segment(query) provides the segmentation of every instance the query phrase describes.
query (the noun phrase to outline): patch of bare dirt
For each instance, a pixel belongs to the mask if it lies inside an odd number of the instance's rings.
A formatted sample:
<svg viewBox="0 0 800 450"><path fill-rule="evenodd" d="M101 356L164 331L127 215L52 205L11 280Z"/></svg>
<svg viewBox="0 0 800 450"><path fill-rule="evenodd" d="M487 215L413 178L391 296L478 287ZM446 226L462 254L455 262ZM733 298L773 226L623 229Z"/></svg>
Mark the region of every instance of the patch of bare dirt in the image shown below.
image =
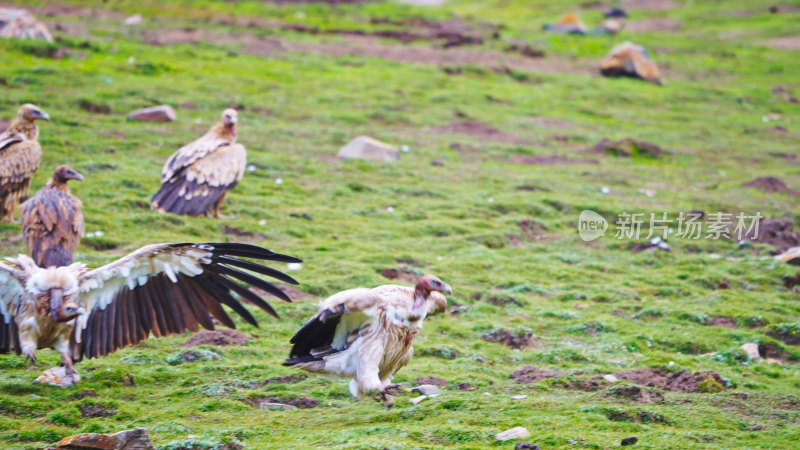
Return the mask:
<svg viewBox="0 0 800 450"><path fill-rule="evenodd" d="M253 381L233 384L231 385L239 388L254 389L262 388L268 385L273 384L291 384L299 382L304 380L307 378L304 376L293 375L291 376L282 376L274 377L267 379L263 381Z"/></svg>
<svg viewBox="0 0 800 450"><path fill-rule="evenodd" d="M716 316L711 318L710 325L733 329L737 328L735 320L729 317L720 316Z"/></svg>
<svg viewBox="0 0 800 450"><path fill-rule="evenodd" d="M517 224L524 239L531 241L539 241L552 240L544 233L548 230L544 225L534 220L525 219L517 222Z"/></svg>
<svg viewBox="0 0 800 450"><path fill-rule="evenodd" d="M603 139L592 147L585 150L582 152L591 153L604 154L621 157L644 156L654 158L658 158L664 151L658 146L649 142L627 138L620 141L614 142L608 139Z"/></svg>
<svg viewBox="0 0 800 450"><path fill-rule="evenodd" d="M765 43L769 46L777 49L788 50L793 50L800 49L800 35L796 35L794 36L789 36L780 38L772 39Z"/></svg>
<svg viewBox="0 0 800 450"><path fill-rule="evenodd" d="M229 329L218 329L216 330L202 330L195 334L182 345L184 347L193 347L201 345L228 346L235 345L241 345L253 339L240 331Z"/></svg>
<svg viewBox="0 0 800 450"><path fill-rule="evenodd" d="M613 374L619 379L624 379L639 385L651 387L677 392L717 392L726 389L726 384L716 371L692 372L685 371L685 370L673 373L660 368L654 369L647 368L617 372Z"/></svg>
<svg viewBox="0 0 800 450"><path fill-rule="evenodd" d="M82 417L87 418L105 417L109 417L114 416L117 412L117 408L112 407L104 405L100 403L93 404L85 404L78 407L80 411Z"/></svg>
<svg viewBox="0 0 800 450"><path fill-rule="evenodd" d="M297 398L277 397L254 397L248 398L245 402L250 404L255 407L260 408L263 403L275 403L283 405L287 405L301 409L307 409L316 408L320 402L313 398L302 396Z"/></svg>
<svg viewBox="0 0 800 450"><path fill-rule="evenodd" d="M415 273L403 269L395 268L385 268L380 271L381 275L389 279L393 280L397 280L409 283L416 283L418 277Z"/></svg>
<svg viewBox="0 0 800 450"><path fill-rule="evenodd" d="M800 345L800 333L797 333L795 329L786 328L778 326L767 331L766 334L787 344L796 346Z"/></svg>
<svg viewBox="0 0 800 450"><path fill-rule="evenodd" d="M525 384L534 383L546 378L557 378L569 375L568 372L552 370L546 370L533 366L526 366L517 370L509 376L514 379L516 383Z"/></svg>
<svg viewBox="0 0 800 450"><path fill-rule="evenodd" d="M799 272L793 276L785 276L782 278L784 285L787 289L793 290L796 286L800 286L800 272Z"/></svg>
<svg viewBox="0 0 800 450"><path fill-rule="evenodd" d="M754 230L742 237L751 241L773 245L780 250L786 250L792 247L800 246L800 231L794 231L794 224L791 220L782 218L774 219L765 218L759 222L757 235L754 239L755 230Z"/></svg>
<svg viewBox="0 0 800 450"><path fill-rule="evenodd" d="M741 186L749 187L753 187L769 193L786 193L797 196L800 196L800 192L791 189L780 179L776 177L759 177L752 181L744 184Z"/></svg>
<svg viewBox="0 0 800 450"><path fill-rule="evenodd" d="M92 113L99 114L110 114L111 110L110 106L106 104L100 104L84 99L78 100L78 106L85 111Z"/></svg>
<svg viewBox="0 0 800 450"><path fill-rule="evenodd" d="M557 155L512 155L509 159L510 162L517 164L540 165L576 164L598 164L598 160L588 159L578 159Z"/></svg>
<svg viewBox="0 0 800 450"><path fill-rule="evenodd" d="M93 390L89 389L85 389L80 392L80 393L75 394L69 398L72 400L80 400L84 398L94 398L98 397L98 394Z"/></svg>
<svg viewBox="0 0 800 450"><path fill-rule="evenodd" d="M259 233L255 233L251 232L238 228L234 226L226 225L224 232L226 236L232 237L238 242L244 242L249 243L266 240L266 236Z"/></svg>
<svg viewBox="0 0 800 450"><path fill-rule="evenodd" d="M86 18L109 19L124 19L126 14L108 9L78 6L56 3L48 3L41 7L27 6L25 7L34 14L48 16L76 16Z"/></svg>
<svg viewBox="0 0 800 450"><path fill-rule="evenodd" d="M652 11L665 11L678 8L678 4L671 0L622 0L621 4L624 9L640 9Z"/></svg>
<svg viewBox="0 0 800 450"><path fill-rule="evenodd" d="M800 10L800 8L792 5L786 4L780 4L769 7L769 12L775 14L785 14L794 13Z"/></svg>
<svg viewBox="0 0 800 450"><path fill-rule="evenodd" d="M627 31L641 32L658 31L674 31L681 28L681 23L677 20L666 18L657 18L655 19L647 19L632 21L626 24L625 29Z"/></svg>
<svg viewBox="0 0 800 450"><path fill-rule="evenodd" d="M415 385L422 385L426 384L435 385L441 387L448 386L450 383L443 379L437 377L431 376L425 377L419 377Z"/></svg>
<svg viewBox="0 0 800 450"><path fill-rule="evenodd" d="M641 388L640 386L628 386L615 386L609 389L605 394L609 396L639 403L650 403L664 401L664 396L660 392Z"/></svg>
<svg viewBox="0 0 800 450"><path fill-rule="evenodd" d="M573 127L572 122L566 120L549 118L545 117L537 117L530 119L530 122L539 125L545 126L551 128L564 129Z"/></svg>
<svg viewBox="0 0 800 450"><path fill-rule="evenodd" d="M487 341L502 344L510 347L513 349L520 349L532 347L536 344L532 337L532 332L526 331L522 331L515 333L505 329L499 329L484 335L483 339Z"/></svg>
<svg viewBox="0 0 800 450"><path fill-rule="evenodd" d="M530 145L532 143L515 135L498 129L488 124L474 121L458 121L450 124L429 129L429 132L440 134L464 134L469 135L481 140L485 140L501 142L510 142Z"/></svg>

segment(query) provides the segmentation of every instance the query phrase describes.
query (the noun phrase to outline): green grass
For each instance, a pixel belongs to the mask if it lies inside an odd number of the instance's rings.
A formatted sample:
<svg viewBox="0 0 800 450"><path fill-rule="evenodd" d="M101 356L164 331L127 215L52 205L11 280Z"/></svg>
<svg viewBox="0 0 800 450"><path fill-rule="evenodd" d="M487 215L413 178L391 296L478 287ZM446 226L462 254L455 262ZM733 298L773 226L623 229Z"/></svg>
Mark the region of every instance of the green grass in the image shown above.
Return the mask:
<svg viewBox="0 0 800 450"><path fill-rule="evenodd" d="M87 38L56 31L57 44L0 40L0 117L10 119L23 101L39 104L54 120L40 126L44 159L33 185L38 190L62 162L84 173L86 181L70 185L84 203L87 232L103 231L103 237L85 238L75 257L95 268L147 243L239 240L225 233L227 226L255 234L251 242L304 258L299 288L321 298L347 288L388 283L379 271L392 267L438 275L456 290L449 301L468 306L465 313L430 318L415 344L417 356L395 379L401 383L429 375L477 387L463 392L450 385L441 396L413 405L403 396L394 409L348 397L346 382L312 375L297 383L248 388L246 384L299 373L281 366L292 333L315 311L316 299L276 305L281 321L256 311L260 330L237 320L241 330L258 337L242 347L213 349L222 359L174 365L183 336L155 340L77 365L83 381L67 389L30 384L39 373L60 360L53 351L40 350L37 370L13 354L0 357L0 443L9 448L38 448L80 431L113 432L137 426L147 428L154 443L165 448L217 448L237 442L253 448L319 446L353 448L511 447L494 441L494 434L516 426L526 427L541 447L610 448L631 434L640 438L637 447L785 448L800 437L797 411L800 350L774 338L796 332L800 318L798 293L785 289L780 278L796 271L769 258L770 247L759 244L738 251L735 241L671 239L672 253L631 253L628 242L606 237L587 245L576 237L578 213L589 208L612 220L620 212L740 211L798 220L798 198L740 186L758 176L775 176L800 191L800 164L772 154L797 154L799 105L772 89L780 85L800 96L798 51L768 48L768 39L795 34L798 14L770 14L760 1L677 2L681 7L664 12L631 10L632 19L669 17L683 24L678 31L578 37L544 34L540 26L567 11L566 2L457 0L440 8L418 8L380 1L361 5L283 4L255 1L239 2L124 0L102 3L119 14L109 19L63 15L44 19L86 29ZM289 51L257 56L230 39L160 46L148 45L139 30L192 27L214 35L245 35L310 44L348 39L282 30L277 24L300 24L326 29L386 30L403 27L370 22L370 17L445 20L454 15L504 25L499 38L466 50L501 51L510 39L523 39L547 52L546 61L572 61L581 70L507 74L476 65L450 76L439 67L354 55L340 57ZM240 138L255 169L229 196L223 212L237 217L231 221L161 215L147 208L165 158L213 124L226 105L240 105ZM567 372L577 379L624 370L651 367L717 371L732 387L717 393L665 393L663 402L637 405L612 396L607 388L591 392L564 388L564 383L546 379L531 385L515 384L508 375L527 364ZM666 86L596 76L591 68L615 44L627 40L644 44L664 70ZM340 146L361 133L410 149L394 164L330 160ZM617 158L577 152L603 139L629 138L644 139L670 151L659 158ZM513 144L426 131L461 119L488 123L529 143ZM176 106L179 120L168 125L126 122L129 110L162 102ZM320 407L287 411L257 410L245 401L254 396L317 398ZM499 328L531 332L537 346L517 351L481 338ZM782 352L784 365L749 362L738 348L745 342L760 342ZM512 155L554 155L596 159L597 164L529 165L510 163ZM0 256L25 252L18 224L0 224ZM529 219L543 226L545 239L527 241L516 224ZM83 418L79 407L98 403L113 415ZM133 31L120 25L126 14L143 13L143 25ZM716 315L733 318L736 329L709 325ZM581 12L590 27L601 19L599 11ZM85 112L87 103L108 107L109 114ZM535 118L567 120L569 127L550 126ZM739 10L755 10L749 17L721 13ZM224 18L258 21L255 28ZM65 58L49 57L61 47L68 52ZM88 388L99 397L77 398ZM308 212L313 221L290 216ZM503 306L486 301L496 295ZM137 385L125 386L130 373Z"/></svg>

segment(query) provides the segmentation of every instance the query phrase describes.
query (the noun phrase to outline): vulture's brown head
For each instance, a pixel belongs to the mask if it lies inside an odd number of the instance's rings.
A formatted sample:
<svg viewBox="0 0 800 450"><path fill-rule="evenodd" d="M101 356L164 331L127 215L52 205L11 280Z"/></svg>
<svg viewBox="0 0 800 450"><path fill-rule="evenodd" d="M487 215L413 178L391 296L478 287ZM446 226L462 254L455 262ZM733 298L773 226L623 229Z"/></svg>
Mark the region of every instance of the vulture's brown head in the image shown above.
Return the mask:
<svg viewBox="0 0 800 450"><path fill-rule="evenodd" d="M68 181L71 180L83 181L83 175L66 165L58 166L53 175L53 181L57 183L64 184Z"/></svg>
<svg viewBox="0 0 800 450"><path fill-rule="evenodd" d="M445 297L440 294L452 294L452 290L450 286L433 275L428 274L421 277L418 281L415 290L414 302L412 307L412 311L417 311L431 299L433 302L433 308L429 307L429 313L435 313L440 312L439 309L443 311L446 307L447 302Z"/></svg>
<svg viewBox="0 0 800 450"><path fill-rule="evenodd" d="M80 315L82 311L76 300L78 292L78 282L72 266L65 267L53 267L38 270L34 275L29 278L26 284L26 290L37 297L37 310L47 310L47 314L54 320L60 322L66 322Z"/></svg>
<svg viewBox="0 0 800 450"><path fill-rule="evenodd" d="M24 123L32 123L37 120L44 120L49 121L50 119L49 115L40 109L38 106L29 103L21 106L18 111L17 118L18 121Z"/></svg>
<svg viewBox="0 0 800 450"><path fill-rule="evenodd" d="M238 120L238 114L236 110L230 108L223 110L222 116L222 120L225 127L236 137L236 124Z"/></svg>

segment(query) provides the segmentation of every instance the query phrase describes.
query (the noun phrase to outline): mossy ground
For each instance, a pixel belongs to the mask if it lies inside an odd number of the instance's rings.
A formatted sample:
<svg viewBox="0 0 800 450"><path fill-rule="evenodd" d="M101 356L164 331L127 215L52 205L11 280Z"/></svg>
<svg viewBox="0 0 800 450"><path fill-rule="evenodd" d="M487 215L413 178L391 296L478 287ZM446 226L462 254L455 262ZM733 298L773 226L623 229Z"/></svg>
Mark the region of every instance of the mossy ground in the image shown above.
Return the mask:
<svg viewBox="0 0 800 450"><path fill-rule="evenodd" d="M414 406L402 396L394 409L348 397L346 383L312 375L297 383L248 388L244 384L297 373L281 366L291 335L315 309L316 298L276 305L281 321L259 312L260 330L238 321L241 330L258 337L241 347L213 349L222 360L170 365L185 336L154 340L78 366L84 380L68 389L30 384L39 372L58 363L56 353L41 349L38 370L14 354L0 357L0 443L9 448L38 448L80 431L112 432L137 426L148 428L155 444L167 448L206 448L236 442L252 447L414 448L512 446L494 442L494 433L524 425L541 447L610 448L630 434L639 437L638 447L785 448L800 439L798 349L767 336L770 330L796 331L800 315L798 296L780 281L795 270L768 258L771 248L758 244L738 250L735 240L670 241L672 252L630 252L628 242L606 237L587 245L576 237L577 214L589 208L612 220L620 212L741 211L797 220L798 197L740 186L758 176L775 176L799 190L798 104L786 100L793 89L800 96L800 52L768 47L769 40L798 33L798 13L771 14L762 1L677 2L665 12L631 8L632 20L667 17L680 22L679 30L578 37L542 33L541 25L582 2L455 0L435 9L381 2L338 5L303 3L126 0L70 3L44 20L63 25L55 45L0 39L0 111L8 119L22 102L35 102L54 118L40 127L44 158L33 187L41 188L57 165L66 163L84 173L86 181L71 186L85 204L87 231L104 234L85 238L75 258L96 267L153 242L244 240L304 258L299 289L321 298L345 288L386 284L380 269L397 267L417 273L434 272L456 289L449 301L467 306L466 313L430 318L416 342L417 356L395 379L402 383L428 375L476 386L475 391L446 388L444 394ZM347 37L302 33L262 24L301 24L326 29L388 30L398 26L372 22L370 18L446 20L453 15L503 25L499 38L467 49L502 51L510 39L523 39L575 70L527 72L473 64L449 75L441 67L362 56L283 51L259 56L243 50L241 41L205 38L194 44L147 45L147 33L190 27L220 36L241 34L313 45L322 41L348 44ZM201 135L227 105L240 105L240 137L255 168L229 196L224 212L237 218L224 221L157 214L147 207L158 186L161 164L179 146ZM706 385L707 393L666 393L663 403L635 404L617 399L605 389L586 393L546 380L530 385L515 384L508 375L525 364L566 371L577 377L648 367L717 371L731 386ZM628 39L644 45L664 70L666 85L598 77L591 67L615 44ZM360 133L411 149L393 164L332 160L339 147ZM646 140L671 151L656 159L610 157L577 152L604 138ZM519 138L516 144L427 131L462 119L487 123ZM162 102L178 107L178 121L169 124L127 123L127 111ZM258 410L245 401L251 396L311 397L321 401L316 409ZM481 338L497 328L532 332L537 345L517 351ZM768 344L784 358L783 365L749 362L738 348L748 341ZM519 155L557 155L597 162L530 166L509 161ZM2 256L24 251L18 224L1 224ZM539 239L526 239L517 222L535 220ZM146 20L136 29L121 26L123 17L141 12ZM80 407L99 404L104 415L83 418ZM717 315L734 319L735 329L709 325ZM599 11L582 10L586 23L600 22ZM86 112L88 104L108 106L109 114ZM485 301L491 296L515 298L500 306ZM27 0L19 3L38 8L53 3ZM83 390L94 390L99 397L78 398ZM309 212L313 221L290 216Z"/></svg>

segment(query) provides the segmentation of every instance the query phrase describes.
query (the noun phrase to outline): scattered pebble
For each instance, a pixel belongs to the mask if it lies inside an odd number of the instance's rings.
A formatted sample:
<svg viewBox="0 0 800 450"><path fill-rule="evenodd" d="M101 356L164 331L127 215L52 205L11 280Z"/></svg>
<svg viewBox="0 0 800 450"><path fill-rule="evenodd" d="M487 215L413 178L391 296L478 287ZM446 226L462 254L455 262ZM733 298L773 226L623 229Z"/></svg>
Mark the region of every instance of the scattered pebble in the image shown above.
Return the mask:
<svg viewBox="0 0 800 450"><path fill-rule="evenodd" d="M402 145L400 148L401 151L405 153L408 153L410 151L410 147L407 145Z"/></svg>
<svg viewBox="0 0 800 450"><path fill-rule="evenodd" d="M760 361L761 359L760 352L759 354L758 344L754 343L744 343L740 348L747 353L749 358L753 360Z"/></svg>
<svg viewBox="0 0 800 450"><path fill-rule="evenodd" d="M302 264L300 263L288 263L287 265L287 269L290 270L294 271L299 270L302 268Z"/></svg>
<svg viewBox="0 0 800 450"><path fill-rule="evenodd" d="M636 436L630 436L632 437L628 437L621 440L621 445L624 446L632 445L636 443L637 443L638 439Z"/></svg>
<svg viewBox="0 0 800 450"><path fill-rule="evenodd" d="M102 231L93 231L95 232L90 232L86 234L87 239L88 238L92 238L95 237L99 238L104 236L104 232Z"/></svg>
<svg viewBox="0 0 800 450"><path fill-rule="evenodd" d="M609 187L604 186L600 188L601 193L608 195L611 191Z"/></svg>
<svg viewBox="0 0 800 450"><path fill-rule="evenodd" d="M255 172L256 170L256 166L251 164L247 166L247 171L250 172Z"/></svg>
<svg viewBox="0 0 800 450"><path fill-rule="evenodd" d="M275 181L275 182L277 185L281 185L283 182L282 178L277 178Z"/></svg>
<svg viewBox="0 0 800 450"><path fill-rule="evenodd" d="M606 374L608 375L604 375L603 378L604 380L611 383L619 381L618 380L618 379L615 375L611 374Z"/></svg>
<svg viewBox="0 0 800 450"><path fill-rule="evenodd" d="M494 201L493 197L489 197L488 200L489 203L495 202Z"/></svg>
<svg viewBox="0 0 800 450"><path fill-rule="evenodd" d="M267 220L265 219L261 219L260 221L259 219L258 225L259 225L263 226L267 224Z"/></svg>
<svg viewBox="0 0 800 450"><path fill-rule="evenodd" d="M467 307L459 305L457 305L452 307L449 311L450 314L459 314L467 311Z"/></svg>
<svg viewBox="0 0 800 450"><path fill-rule="evenodd" d="M675 362L673 361L669 361L668 364L668 366L674 366L675 364Z"/></svg>
<svg viewBox="0 0 800 450"><path fill-rule="evenodd" d="M656 192L654 190L646 189L641 189L638 191L648 197L654 197L656 196Z"/></svg>
<svg viewBox="0 0 800 450"><path fill-rule="evenodd" d="M510 429L496 435L495 434L495 438L500 441L505 441L517 439L523 439L529 437L530 435L529 431L523 427L516 427L511 429Z"/></svg>
<svg viewBox="0 0 800 450"><path fill-rule="evenodd" d="M443 260L443 257L442 256L438 256L436 257L437 261L439 261Z"/></svg>
<svg viewBox="0 0 800 450"><path fill-rule="evenodd" d="M136 60L135 57L132 56L128 58L128 64L132 65L134 64Z"/></svg>
<svg viewBox="0 0 800 450"><path fill-rule="evenodd" d="M392 212L394 211L394 207L390 205L391 206L388 206L384 209L388 212Z"/></svg>
<svg viewBox="0 0 800 450"><path fill-rule="evenodd" d="M112 84L113 82L112 78L104 75L104 76L101 77L102 81L108 84Z"/></svg>
<svg viewBox="0 0 800 450"><path fill-rule="evenodd" d="M126 26L136 26L142 23L143 18L141 14L136 14L131 16L130 16L125 19L124 24Z"/></svg>
<svg viewBox="0 0 800 450"><path fill-rule="evenodd" d="M523 394L524 395L516 395L511 397L512 400L519 400L528 398L528 396Z"/></svg>
<svg viewBox="0 0 800 450"><path fill-rule="evenodd" d="M487 396L491 396L493 395L489 392L484 392L483 395Z"/></svg>

